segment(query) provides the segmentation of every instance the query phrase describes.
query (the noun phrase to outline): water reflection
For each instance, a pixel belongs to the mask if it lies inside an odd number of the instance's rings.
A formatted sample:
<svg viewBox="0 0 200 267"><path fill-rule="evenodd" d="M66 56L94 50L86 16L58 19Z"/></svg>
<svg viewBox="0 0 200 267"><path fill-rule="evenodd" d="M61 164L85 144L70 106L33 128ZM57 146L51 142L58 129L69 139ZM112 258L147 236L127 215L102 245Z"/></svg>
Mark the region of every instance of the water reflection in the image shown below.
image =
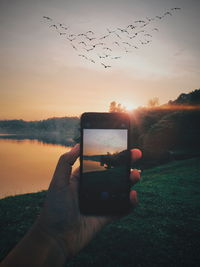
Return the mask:
<svg viewBox="0 0 200 267"><path fill-rule="evenodd" d="M26 139L0 138L0 198L7 196L19 194L35 192L47 189L51 180L57 162L60 155L70 150L72 148L54 144L49 144L33 139L32 140ZM79 161L77 161L74 166L75 167L79 166Z"/></svg>
<svg viewBox="0 0 200 267"><path fill-rule="evenodd" d="M50 134L40 135L36 135L18 134L0 134L0 139L5 139L17 141L31 140L35 140L43 143L44 144L56 144L66 146L73 146L75 142L74 141L72 138L67 138L62 136Z"/></svg>

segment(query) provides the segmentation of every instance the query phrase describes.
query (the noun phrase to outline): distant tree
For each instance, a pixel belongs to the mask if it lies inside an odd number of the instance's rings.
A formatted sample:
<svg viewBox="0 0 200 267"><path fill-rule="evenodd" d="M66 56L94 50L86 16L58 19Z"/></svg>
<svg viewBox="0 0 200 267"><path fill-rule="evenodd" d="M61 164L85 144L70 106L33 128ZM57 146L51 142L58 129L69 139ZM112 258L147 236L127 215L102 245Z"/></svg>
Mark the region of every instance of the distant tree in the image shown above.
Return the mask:
<svg viewBox="0 0 200 267"><path fill-rule="evenodd" d="M158 97L154 97L154 98L149 99L148 104L149 107L154 107L159 106L159 98Z"/></svg>
<svg viewBox="0 0 200 267"><path fill-rule="evenodd" d="M126 112L126 108L119 103L115 102L117 101L112 101L110 104L109 108L109 112Z"/></svg>

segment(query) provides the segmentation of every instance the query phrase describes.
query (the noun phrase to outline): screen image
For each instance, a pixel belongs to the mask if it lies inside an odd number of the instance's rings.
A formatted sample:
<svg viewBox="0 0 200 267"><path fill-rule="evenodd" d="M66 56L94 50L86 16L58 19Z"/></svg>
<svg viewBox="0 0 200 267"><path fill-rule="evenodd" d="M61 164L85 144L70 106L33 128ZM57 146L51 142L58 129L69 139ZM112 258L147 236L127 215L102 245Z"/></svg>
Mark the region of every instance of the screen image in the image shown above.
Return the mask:
<svg viewBox="0 0 200 267"><path fill-rule="evenodd" d="M95 199L102 198L109 198L123 191L127 188L126 177L127 177L128 155L127 149L128 129L83 129L83 144L82 181L82 189Z"/></svg>

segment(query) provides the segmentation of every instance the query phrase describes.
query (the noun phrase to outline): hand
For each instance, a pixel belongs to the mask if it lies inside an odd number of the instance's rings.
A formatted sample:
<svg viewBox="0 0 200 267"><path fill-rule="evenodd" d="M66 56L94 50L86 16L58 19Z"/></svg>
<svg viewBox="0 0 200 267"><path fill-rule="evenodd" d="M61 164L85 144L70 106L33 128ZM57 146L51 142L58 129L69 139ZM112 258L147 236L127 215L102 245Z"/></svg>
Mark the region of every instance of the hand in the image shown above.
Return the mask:
<svg viewBox="0 0 200 267"><path fill-rule="evenodd" d="M71 151L61 156L59 160L48 191L44 207L38 220L36 226L47 235L54 239L59 245L66 256L68 258L73 256L84 247L105 224L113 221L117 217L105 216L85 216L80 214L78 202L79 169L76 169L71 175L72 166L78 157L79 157L80 151L79 145L76 145ZM138 182L140 178L140 174L138 170L131 170L130 179L133 185ZM132 160L135 161L141 157L143 153L138 149L131 149ZM137 203L137 194L135 190L130 190L130 201L134 207Z"/></svg>

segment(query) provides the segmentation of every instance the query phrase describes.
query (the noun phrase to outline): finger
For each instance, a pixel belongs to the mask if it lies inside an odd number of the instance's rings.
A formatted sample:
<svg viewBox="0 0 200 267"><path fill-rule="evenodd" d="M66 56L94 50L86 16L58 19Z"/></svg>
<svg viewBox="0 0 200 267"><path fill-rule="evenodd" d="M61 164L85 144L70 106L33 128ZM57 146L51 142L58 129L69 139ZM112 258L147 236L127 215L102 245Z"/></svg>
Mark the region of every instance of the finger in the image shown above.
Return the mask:
<svg viewBox="0 0 200 267"><path fill-rule="evenodd" d="M138 204L137 193L135 190L131 190L130 193L130 201L132 206L134 207Z"/></svg>
<svg viewBox="0 0 200 267"><path fill-rule="evenodd" d="M133 162L137 161L138 160L142 157L142 151L139 149L131 149L131 157Z"/></svg>
<svg viewBox="0 0 200 267"><path fill-rule="evenodd" d="M50 187L54 184L55 184L60 187L66 184L67 183L68 185L70 177L73 163L74 163L79 156L80 152L80 147L81 146L77 145L74 147L68 152L62 155L59 160L56 167L53 177Z"/></svg>
<svg viewBox="0 0 200 267"><path fill-rule="evenodd" d="M136 169L132 169L134 170L131 170L130 177L131 184L134 185L140 180L141 176L141 171Z"/></svg>

